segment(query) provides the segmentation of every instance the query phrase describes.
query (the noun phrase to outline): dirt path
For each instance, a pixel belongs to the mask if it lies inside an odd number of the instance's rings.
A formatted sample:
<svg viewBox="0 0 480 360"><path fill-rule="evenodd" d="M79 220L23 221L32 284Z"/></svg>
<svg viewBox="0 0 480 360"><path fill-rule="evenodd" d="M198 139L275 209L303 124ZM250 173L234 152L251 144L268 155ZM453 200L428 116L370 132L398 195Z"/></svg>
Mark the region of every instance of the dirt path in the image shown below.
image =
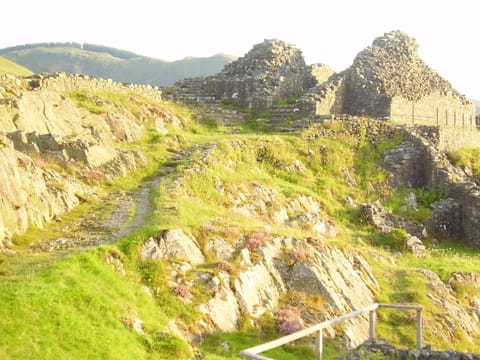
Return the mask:
<svg viewBox="0 0 480 360"><path fill-rule="evenodd" d="M193 146L174 155L166 166L159 168L156 176L144 182L137 191L128 192L120 191L108 194L107 198L99 200L89 212L64 225L49 239L32 244L28 250L0 259L0 278L14 278L34 272L62 257L70 254L77 253L102 244L108 244L126 236L145 223L152 210L150 196L152 189L158 187L164 179L174 172L179 164L187 166L194 152L198 150L204 153L216 145L213 144L198 146ZM105 212L109 214L104 217Z"/></svg>
<svg viewBox="0 0 480 360"><path fill-rule="evenodd" d="M165 174L165 168L162 168L155 177L143 183L137 191L127 192L120 191L108 194L108 205L105 205L105 201L100 200L89 213L83 215L74 221L63 226L55 237L55 239L36 243L31 246L31 252L62 252L77 248L88 248L88 247L111 243L127 235L143 224L151 210L150 194L153 188L158 187ZM105 213L105 206L112 206L109 214L101 220L99 214Z"/></svg>

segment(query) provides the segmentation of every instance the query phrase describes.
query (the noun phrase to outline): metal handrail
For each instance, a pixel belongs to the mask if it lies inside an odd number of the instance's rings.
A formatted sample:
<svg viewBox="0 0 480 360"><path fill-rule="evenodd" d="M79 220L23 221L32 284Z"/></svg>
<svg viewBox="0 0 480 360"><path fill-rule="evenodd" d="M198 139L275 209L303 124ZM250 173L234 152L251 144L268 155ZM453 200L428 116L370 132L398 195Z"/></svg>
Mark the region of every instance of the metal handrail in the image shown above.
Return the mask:
<svg viewBox="0 0 480 360"><path fill-rule="evenodd" d="M390 304L375 303L366 307L321 323L317 324L305 329L293 333L272 341L253 347L244 350L240 352L240 356L248 359L259 360L274 360L258 354L286 344L314 333L317 333L315 349L316 351L316 360L323 360L323 329L337 323L363 314L369 312L369 340L375 339L375 328L376 312L377 308L382 307L403 310L416 310L417 351L422 348L422 313L423 307L419 306L400 305Z"/></svg>

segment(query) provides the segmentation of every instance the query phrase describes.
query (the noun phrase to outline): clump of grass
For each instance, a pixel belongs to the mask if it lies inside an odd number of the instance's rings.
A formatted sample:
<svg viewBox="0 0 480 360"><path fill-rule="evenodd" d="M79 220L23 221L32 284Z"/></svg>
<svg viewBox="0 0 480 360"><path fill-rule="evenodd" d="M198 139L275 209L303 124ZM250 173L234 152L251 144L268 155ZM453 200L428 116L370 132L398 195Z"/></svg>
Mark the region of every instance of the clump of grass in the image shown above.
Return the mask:
<svg viewBox="0 0 480 360"><path fill-rule="evenodd" d="M191 348L188 343L184 340L173 334L165 332L160 332L152 335L145 337L145 341L150 351L157 354L161 354L161 358L167 360L190 359L194 356Z"/></svg>
<svg viewBox="0 0 480 360"><path fill-rule="evenodd" d="M447 154L448 158L452 164L456 166L470 169L473 173L474 178L477 183L480 182L480 148L474 147L465 147L455 151L448 152Z"/></svg>
<svg viewBox="0 0 480 360"><path fill-rule="evenodd" d="M440 189L434 187L430 188L417 188L405 187L393 190L387 197L385 202L385 206L396 215L402 216L413 221L421 222L430 218L432 214L430 205L446 197L445 192ZM414 193L417 203L417 208L411 207L407 200L410 193Z"/></svg>

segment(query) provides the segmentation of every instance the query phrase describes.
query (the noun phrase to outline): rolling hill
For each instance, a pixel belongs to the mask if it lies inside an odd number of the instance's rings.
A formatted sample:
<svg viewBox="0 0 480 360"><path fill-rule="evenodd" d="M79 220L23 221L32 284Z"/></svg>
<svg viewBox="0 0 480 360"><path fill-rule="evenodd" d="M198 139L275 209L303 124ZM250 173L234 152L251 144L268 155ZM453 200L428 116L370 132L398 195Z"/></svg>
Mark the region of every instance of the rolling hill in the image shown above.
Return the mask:
<svg viewBox="0 0 480 360"><path fill-rule="evenodd" d="M116 81L161 86L172 84L177 80L188 77L205 76L211 75L220 71L224 65L234 60L234 56L222 54L204 58L189 57L171 62L139 55L134 53L104 46L88 44L68 43L42 43L17 46L0 50L0 55L12 61L28 68L37 73L46 72L61 72L81 74L105 78L110 78Z"/></svg>
<svg viewBox="0 0 480 360"><path fill-rule="evenodd" d="M25 75L29 75L33 73L28 69L20 65L19 65L4 57L0 56L0 74L4 74L5 73L22 76Z"/></svg>

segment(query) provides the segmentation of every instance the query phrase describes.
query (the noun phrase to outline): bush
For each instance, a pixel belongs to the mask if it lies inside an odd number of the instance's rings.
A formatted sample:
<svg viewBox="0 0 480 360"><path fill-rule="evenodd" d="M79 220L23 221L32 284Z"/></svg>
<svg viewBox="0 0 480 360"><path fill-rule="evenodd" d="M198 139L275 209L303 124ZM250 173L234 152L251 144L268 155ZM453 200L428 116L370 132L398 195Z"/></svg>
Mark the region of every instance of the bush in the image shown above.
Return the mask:
<svg viewBox="0 0 480 360"><path fill-rule="evenodd" d="M258 231L250 234L247 240L245 245L250 251L254 251L260 247L264 245L266 238L266 233L264 232Z"/></svg>
<svg viewBox="0 0 480 360"><path fill-rule="evenodd" d="M391 250L395 250L398 251L403 249L405 241L409 236L407 232L402 229L396 228L387 233L378 233L374 240L375 245L380 246L387 247Z"/></svg>
<svg viewBox="0 0 480 360"><path fill-rule="evenodd" d="M286 335L291 334L300 330L303 329L303 325L301 324L299 320L289 320L280 324L279 329L281 333Z"/></svg>
<svg viewBox="0 0 480 360"><path fill-rule="evenodd" d="M147 343L151 351L158 352L161 356L161 358L166 360L175 359L188 359L193 357L190 347L186 341L172 334L162 332L146 338Z"/></svg>
<svg viewBox="0 0 480 360"><path fill-rule="evenodd" d="M418 204L424 207L429 208L431 204L435 202L445 198L446 196L445 192L442 190L438 188L417 188L419 189L415 189L415 193L417 200Z"/></svg>

